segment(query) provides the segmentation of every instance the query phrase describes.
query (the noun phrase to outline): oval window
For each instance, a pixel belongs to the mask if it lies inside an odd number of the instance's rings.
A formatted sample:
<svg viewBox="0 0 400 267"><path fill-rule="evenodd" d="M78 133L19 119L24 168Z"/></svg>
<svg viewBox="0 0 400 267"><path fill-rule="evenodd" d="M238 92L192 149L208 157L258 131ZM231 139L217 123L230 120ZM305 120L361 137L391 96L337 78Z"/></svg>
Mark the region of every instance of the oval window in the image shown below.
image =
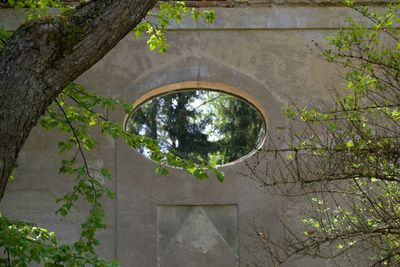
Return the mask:
<svg viewBox="0 0 400 267"><path fill-rule="evenodd" d="M229 163L247 155L259 147L264 139L266 131L264 117L254 106L241 98L223 92L206 90L191 89L166 93L149 99L136 108L128 117L125 127L127 131L133 134L149 137L156 141L162 151L169 152L178 157L202 164L221 165ZM149 151L144 147L138 147L138 152L149 158Z"/></svg>

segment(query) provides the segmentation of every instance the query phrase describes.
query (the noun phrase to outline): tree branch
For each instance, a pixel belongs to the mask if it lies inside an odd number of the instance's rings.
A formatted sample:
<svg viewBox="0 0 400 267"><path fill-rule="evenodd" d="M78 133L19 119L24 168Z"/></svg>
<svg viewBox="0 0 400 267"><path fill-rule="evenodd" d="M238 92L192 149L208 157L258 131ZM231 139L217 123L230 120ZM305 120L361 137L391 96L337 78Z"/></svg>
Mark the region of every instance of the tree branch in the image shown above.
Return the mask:
<svg viewBox="0 0 400 267"><path fill-rule="evenodd" d="M97 0L80 6L73 11L50 19L42 19L28 22L19 27L5 46L0 52L0 199L2 199L9 177L15 165L19 152L32 129L48 107L66 85L75 79L98 61L139 23L146 14L155 4L157 0Z"/></svg>

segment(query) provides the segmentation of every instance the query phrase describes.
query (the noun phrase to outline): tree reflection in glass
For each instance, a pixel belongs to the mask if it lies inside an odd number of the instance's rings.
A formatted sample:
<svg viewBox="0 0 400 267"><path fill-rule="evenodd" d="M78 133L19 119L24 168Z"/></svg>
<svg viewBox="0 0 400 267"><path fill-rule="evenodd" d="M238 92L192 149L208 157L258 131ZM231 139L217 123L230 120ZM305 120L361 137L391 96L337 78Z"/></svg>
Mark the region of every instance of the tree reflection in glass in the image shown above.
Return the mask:
<svg viewBox="0 0 400 267"><path fill-rule="evenodd" d="M204 163L214 165L222 165L236 160L248 154L257 148L263 140L265 133L265 122L260 112L250 104L240 98L221 92L206 90L184 90L158 96L149 100L136 108L127 121L126 130L131 133L151 138L156 140L162 151L171 153L181 158L190 160L196 163ZM149 152L144 146L137 149L141 154L149 157Z"/></svg>

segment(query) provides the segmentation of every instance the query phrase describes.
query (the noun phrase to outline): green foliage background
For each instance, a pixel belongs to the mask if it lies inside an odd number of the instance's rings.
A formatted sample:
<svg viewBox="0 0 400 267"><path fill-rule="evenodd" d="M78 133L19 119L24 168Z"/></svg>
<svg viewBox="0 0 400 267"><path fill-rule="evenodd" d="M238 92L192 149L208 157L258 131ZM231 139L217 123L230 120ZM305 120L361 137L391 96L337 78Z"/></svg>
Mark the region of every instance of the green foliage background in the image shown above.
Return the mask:
<svg viewBox="0 0 400 267"><path fill-rule="evenodd" d="M259 111L250 104L235 96L216 91L187 88L188 89L155 97L137 107L127 121L127 130L133 134L141 134L157 141L162 150L167 151L183 159L187 159L199 164L222 165L236 160L256 150L262 141L265 134L265 122ZM138 152L147 155L145 147L141 147Z"/></svg>

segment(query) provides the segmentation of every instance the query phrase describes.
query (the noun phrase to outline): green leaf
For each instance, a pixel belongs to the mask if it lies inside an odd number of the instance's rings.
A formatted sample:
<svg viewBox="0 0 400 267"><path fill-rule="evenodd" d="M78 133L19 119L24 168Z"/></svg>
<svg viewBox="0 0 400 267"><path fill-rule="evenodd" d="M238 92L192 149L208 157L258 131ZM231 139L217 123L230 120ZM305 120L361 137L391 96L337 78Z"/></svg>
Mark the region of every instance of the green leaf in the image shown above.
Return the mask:
<svg viewBox="0 0 400 267"><path fill-rule="evenodd" d="M100 169L102 176L110 180L111 180L111 174L108 168L104 168L104 167Z"/></svg>
<svg viewBox="0 0 400 267"><path fill-rule="evenodd" d="M215 176L217 177L218 181L222 183L223 181L224 183L225 176L223 175L225 174L219 171L215 171L217 172L214 172Z"/></svg>
<svg viewBox="0 0 400 267"><path fill-rule="evenodd" d="M345 143L345 144L347 148L351 148L355 146L354 145L353 141L350 140Z"/></svg>

